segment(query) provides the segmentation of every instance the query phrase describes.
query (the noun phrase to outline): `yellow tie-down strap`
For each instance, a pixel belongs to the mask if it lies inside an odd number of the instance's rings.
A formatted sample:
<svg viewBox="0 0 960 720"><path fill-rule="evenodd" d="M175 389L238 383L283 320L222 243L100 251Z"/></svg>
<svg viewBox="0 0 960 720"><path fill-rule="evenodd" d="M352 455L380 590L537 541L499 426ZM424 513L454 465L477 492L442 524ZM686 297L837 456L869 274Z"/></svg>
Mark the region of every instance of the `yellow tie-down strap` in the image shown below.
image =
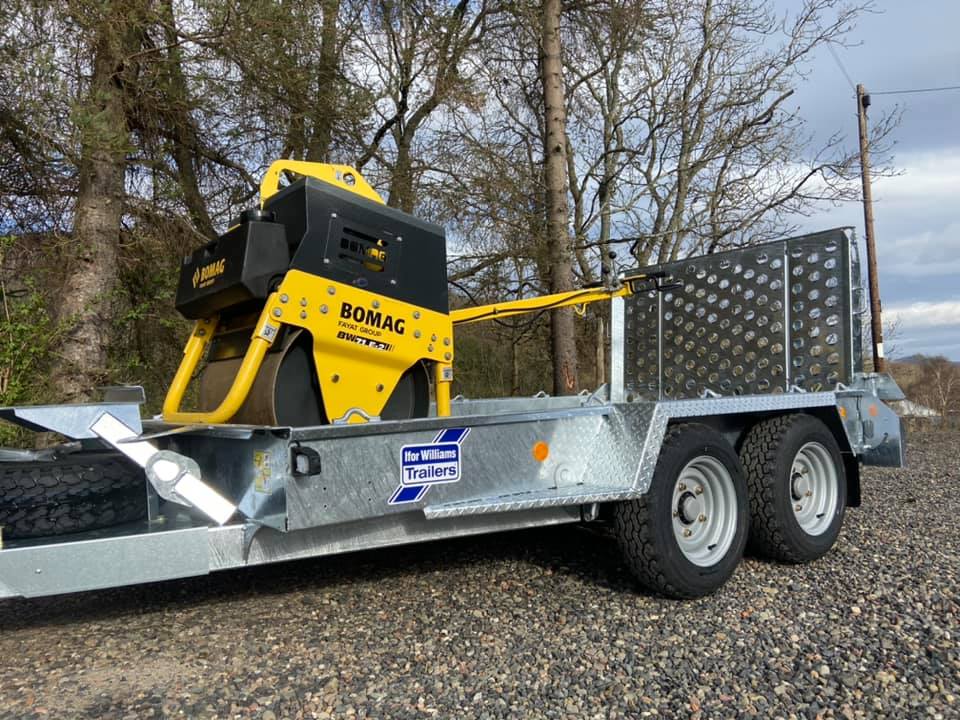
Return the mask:
<svg viewBox="0 0 960 720"><path fill-rule="evenodd" d="M404 372L420 360L433 361L439 369L449 368L453 359L453 326L449 315L425 309L348 285L322 278L297 270L290 270L266 309L272 319L285 324L306 329L313 337L315 362L326 414L331 422L363 422L369 417L378 417ZM442 391L448 390L450 378L446 378ZM444 398L438 397L442 415Z"/></svg>

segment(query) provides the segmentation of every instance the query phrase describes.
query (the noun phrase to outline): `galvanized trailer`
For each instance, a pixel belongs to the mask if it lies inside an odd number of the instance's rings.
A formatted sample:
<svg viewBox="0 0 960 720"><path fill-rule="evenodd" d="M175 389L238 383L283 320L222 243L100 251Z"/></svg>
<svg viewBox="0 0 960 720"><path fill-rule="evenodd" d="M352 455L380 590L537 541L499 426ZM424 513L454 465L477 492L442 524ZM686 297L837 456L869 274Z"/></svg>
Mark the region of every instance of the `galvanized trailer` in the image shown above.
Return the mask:
<svg viewBox="0 0 960 720"><path fill-rule="evenodd" d="M677 287L611 300L611 385L581 396L452 401L451 416L301 428L227 425L172 425L140 418L141 392L113 389L102 404L2 408L2 418L31 428L53 430L77 441L84 450L114 448L146 471L141 493L146 519L76 534L6 541L0 550L0 597L39 596L201 575L217 570L408 543L563 523L612 522L631 569L645 586L670 596L689 597L715 591L736 568L749 532L761 553L786 561L806 562L828 551L839 533L845 506L860 505L859 465L903 466L905 446L898 417L883 402L903 396L889 377L861 372L861 286L852 232L836 230L657 266ZM0 461L19 464L62 461L69 453L8 451Z"/></svg>

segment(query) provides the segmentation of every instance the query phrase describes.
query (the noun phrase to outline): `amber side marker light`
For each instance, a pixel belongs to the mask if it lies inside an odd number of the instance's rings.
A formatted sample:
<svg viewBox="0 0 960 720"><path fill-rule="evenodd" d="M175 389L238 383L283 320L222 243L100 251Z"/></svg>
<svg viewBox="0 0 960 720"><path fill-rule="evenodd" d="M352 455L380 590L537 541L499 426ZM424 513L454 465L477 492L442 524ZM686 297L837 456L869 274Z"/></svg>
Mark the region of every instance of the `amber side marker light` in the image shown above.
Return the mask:
<svg viewBox="0 0 960 720"><path fill-rule="evenodd" d="M532 448L532 454L535 460L542 462L546 460L549 455L549 445L543 441L537 441Z"/></svg>

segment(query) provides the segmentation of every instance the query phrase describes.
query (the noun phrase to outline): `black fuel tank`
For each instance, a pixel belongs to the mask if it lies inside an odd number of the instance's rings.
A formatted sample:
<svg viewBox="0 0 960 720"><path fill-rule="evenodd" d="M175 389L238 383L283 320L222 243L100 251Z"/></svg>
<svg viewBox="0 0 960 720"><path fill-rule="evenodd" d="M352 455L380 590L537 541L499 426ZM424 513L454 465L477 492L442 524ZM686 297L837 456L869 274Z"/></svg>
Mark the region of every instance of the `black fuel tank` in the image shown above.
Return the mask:
<svg viewBox="0 0 960 720"><path fill-rule="evenodd" d="M252 300L264 300L268 295L273 281L281 279L290 266L290 255L284 225L267 221L241 221L216 240L198 249L183 259L175 303L176 309L187 319L207 318L227 308Z"/></svg>

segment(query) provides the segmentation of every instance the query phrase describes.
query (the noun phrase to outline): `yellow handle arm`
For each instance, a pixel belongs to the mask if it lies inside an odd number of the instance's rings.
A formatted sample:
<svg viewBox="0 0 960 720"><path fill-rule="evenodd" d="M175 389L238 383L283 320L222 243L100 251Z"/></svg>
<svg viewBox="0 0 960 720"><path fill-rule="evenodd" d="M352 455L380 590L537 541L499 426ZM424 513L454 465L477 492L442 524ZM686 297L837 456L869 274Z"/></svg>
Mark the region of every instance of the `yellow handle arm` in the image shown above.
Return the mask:
<svg viewBox="0 0 960 720"><path fill-rule="evenodd" d="M633 293L628 283L615 290L609 290L602 288L590 288L564 292L531 298L471 307L451 311L450 315L454 325L464 324L486 320L500 319L518 315L573 306L583 305L616 297L623 297Z"/></svg>
<svg viewBox="0 0 960 720"><path fill-rule="evenodd" d="M202 357L217 322L217 318L198 321L184 351L184 356L165 399L162 416L165 422L181 424L215 424L226 423L237 413L249 394L264 359L278 332L278 328L270 324L267 310L276 294L269 296L236 376L228 392L217 408L208 412L179 412L180 406L187 387Z"/></svg>
<svg viewBox="0 0 960 720"><path fill-rule="evenodd" d="M266 200L278 192L280 177L285 170L306 177L315 178L356 194L380 204L385 204L381 197L365 180L359 172L351 166L291 160L277 160L270 165L260 184L261 207L265 205Z"/></svg>

